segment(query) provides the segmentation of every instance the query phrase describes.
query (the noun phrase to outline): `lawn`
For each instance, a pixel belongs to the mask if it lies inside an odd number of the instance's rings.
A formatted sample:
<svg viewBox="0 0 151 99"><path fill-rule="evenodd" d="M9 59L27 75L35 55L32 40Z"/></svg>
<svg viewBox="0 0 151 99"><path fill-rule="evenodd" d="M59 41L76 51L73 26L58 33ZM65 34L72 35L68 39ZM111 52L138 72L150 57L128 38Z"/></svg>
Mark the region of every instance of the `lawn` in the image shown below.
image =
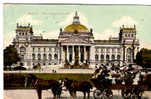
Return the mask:
<svg viewBox="0 0 151 99"><path fill-rule="evenodd" d="M79 74L73 73L75 74L71 73L31 73L29 74L33 74L35 75L39 78L46 80L52 80L50 79L57 80L67 78L74 80L81 81L89 81L90 77L91 79L92 74L81 74L77 73ZM4 89L15 88L24 88L24 77L25 77L30 73L4 73Z"/></svg>

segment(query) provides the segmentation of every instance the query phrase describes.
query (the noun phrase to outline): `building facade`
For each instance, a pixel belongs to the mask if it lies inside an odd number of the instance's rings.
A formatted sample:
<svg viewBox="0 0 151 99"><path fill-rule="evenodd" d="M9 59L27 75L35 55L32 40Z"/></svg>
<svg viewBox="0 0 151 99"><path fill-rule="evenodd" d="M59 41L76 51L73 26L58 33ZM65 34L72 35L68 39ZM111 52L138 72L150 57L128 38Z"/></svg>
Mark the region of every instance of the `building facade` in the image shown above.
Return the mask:
<svg viewBox="0 0 151 99"><path fill-rule="evenodd" d="M22 63L30 68L31 68L35 65L39 64L44 67L46 66L59 65L64 66L65 62L68 61L71 65L74 64L75 60L75 56L78 56L78 60L81 65L85 63L88 63L90 67L94 68L96 64L102 64L115 61L120 63L121 65L121 62L129 63L133 63L136 57L136 53L138 52L139 48L139 42L136 38L136 26L129 28L124 27L124 25L120 28L119 35L118 37L111 37L107 40L95 40L94 36L93 35L93 29L89 29L80 23L78 14L76 12L72 23L64 28L63 30L61 27L58 39L45 39L41 36L34 36L32 25L28 24L28 26L21 26L17 23L16 33L16 37L14 38L13 43L17 49L19 54L22 59Z"/></svg>

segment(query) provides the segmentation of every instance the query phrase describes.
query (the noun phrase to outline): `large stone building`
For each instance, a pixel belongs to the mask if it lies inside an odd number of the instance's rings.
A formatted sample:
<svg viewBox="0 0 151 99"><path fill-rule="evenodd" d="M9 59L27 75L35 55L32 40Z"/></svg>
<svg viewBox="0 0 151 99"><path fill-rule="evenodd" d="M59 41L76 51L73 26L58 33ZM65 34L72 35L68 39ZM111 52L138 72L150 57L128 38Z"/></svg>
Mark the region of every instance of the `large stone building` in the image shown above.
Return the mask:
<svg viewBox="0 0 151 99"><path fill-rule="evenodd" d="M60 33L58 37L58 39L45 39L41 36L34 36L34 33L31 25L25 26L21 26L17 23L16 33L16 37L14 39L13 43L17 49L22 59L24 66L29 66L27 67L32 68L34 65L39 64L44 67L46 66L59 65L64 66L66 60L72 65L75 61L75 56L79 56L79 64L83 64L87 62L88 63L90 67L94 67L97 64L108 63L106 62L112 61L116 61L120 63L120 65L122 61L126 63L133 63L134 59L136 58L136 54L139 48L139 42L136 38L136 29L135 25L131 28L125 28L124 25L120 28L119 35L118 37L112 37L107 40L95 40L92 29L89 29L80 23L78 14L76 12L72 23L64 28L65 29L60 29Z"/></svg>

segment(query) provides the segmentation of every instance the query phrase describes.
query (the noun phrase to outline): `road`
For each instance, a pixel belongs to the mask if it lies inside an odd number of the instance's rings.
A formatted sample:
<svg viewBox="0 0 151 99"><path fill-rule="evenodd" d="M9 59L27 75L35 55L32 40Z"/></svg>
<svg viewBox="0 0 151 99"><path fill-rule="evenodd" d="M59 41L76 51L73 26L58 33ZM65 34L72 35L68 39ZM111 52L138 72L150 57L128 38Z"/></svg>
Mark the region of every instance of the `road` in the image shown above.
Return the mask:
<svg viewBox="0 0 151 99"><path fill-rule="evenodd" d="M4 98L2 99L37 99L37 95L36 90L4 90ZM43 95L42 99L54 99L52 98L53 96L50 90L49 91L45 90L42 92L42 97ZM120 96L120 91L115 90L113 91L114 97L114 99L122 99L121 94ZM60 99L71 99L68 91L63 91L62 95L61 96L62 98ZM151 92L147 91L145 91L145 93L143 95L143 99L151 99ZM83 94L80 92L78 92L77 95L77 99L83 99ZM93 92L91 92L90 95L91 96L90 99L93 99Z"/></svg>

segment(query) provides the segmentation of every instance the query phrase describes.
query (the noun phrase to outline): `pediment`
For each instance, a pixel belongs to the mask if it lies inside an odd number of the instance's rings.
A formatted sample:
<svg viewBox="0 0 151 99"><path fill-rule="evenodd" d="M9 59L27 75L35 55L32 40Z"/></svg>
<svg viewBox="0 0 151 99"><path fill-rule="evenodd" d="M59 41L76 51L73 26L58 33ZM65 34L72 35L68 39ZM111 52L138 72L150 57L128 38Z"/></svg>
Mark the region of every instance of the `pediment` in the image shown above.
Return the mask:
<svg viewBox="0 0 151 99"><path fill-rule="evenodd" d="M64 43L70 43L83 44L88 44L92 42L87 40L86 40L76 36L77 37L71 37L66 39L61 42Z"/></svg>

